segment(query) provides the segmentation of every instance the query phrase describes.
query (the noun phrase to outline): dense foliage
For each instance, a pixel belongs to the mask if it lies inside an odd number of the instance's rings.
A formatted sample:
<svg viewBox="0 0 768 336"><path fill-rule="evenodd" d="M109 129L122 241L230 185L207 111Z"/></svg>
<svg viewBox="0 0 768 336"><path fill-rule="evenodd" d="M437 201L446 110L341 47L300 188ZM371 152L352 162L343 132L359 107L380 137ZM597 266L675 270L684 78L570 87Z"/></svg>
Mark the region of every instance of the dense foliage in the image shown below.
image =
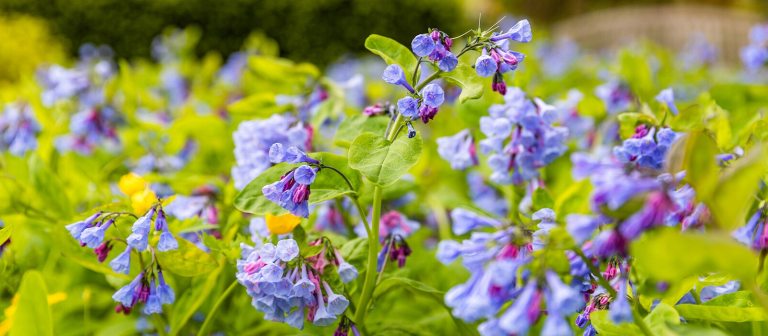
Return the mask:
<svg viewBox="0 0 768 336"><path fill-rule="evenodd" d="M742 53L745 71L713 66L717 53L704 41L695 41L681 56L644 44L604 57L582 54L573 42L536 42L528 20L459 32L429 28L405 44L374 33L363 45L379 58L351 59L331 66L324 74L314 65L277 58L275 42L256 36L224 61L213 53L199 60L194 54L195 31L170 31L152 43L153 62L115 60L109 47L85 45L73 66L47 65L2 95L8 97L0 121L2 172L0 200L1 335L100 334L272 334L609 335L761 334L768 316L768 278L763 266L768 244L765 176L768 171L766 156L768 26L756 26Z"/></svg>

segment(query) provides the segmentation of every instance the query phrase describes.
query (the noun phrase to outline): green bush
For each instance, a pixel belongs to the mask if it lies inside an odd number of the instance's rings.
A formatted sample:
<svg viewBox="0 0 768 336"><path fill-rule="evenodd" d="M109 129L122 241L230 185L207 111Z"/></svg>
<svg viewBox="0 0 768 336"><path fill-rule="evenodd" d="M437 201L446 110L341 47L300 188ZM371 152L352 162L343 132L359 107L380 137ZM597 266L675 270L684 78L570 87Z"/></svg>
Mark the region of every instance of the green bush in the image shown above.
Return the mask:
<svg viewBox="0 0 768 336"><path fill-rule="evenodd" d="M347 52L363 51L362 42L370 31L376 31L401 41L409 41L413 36L429 27L439 27L446 31L457 34L463 18L458 1L427 0L423 1L396 0L384 1L343 0L276 1L242 0L216 1L194 0L76 0L62 1L30 0L0 0L0 11L26 13L48 19L54 31L66 39L71 53L76 53L78 46L84 43L110 44L120 57L150 56L152 39L168 26L199 26L204 31L197 52L202 53L213 49L227 54L238 49L251 31L261 31L277 41L282 48L282 56L294 59L310 60L316 64L325 65Z"/></svg>

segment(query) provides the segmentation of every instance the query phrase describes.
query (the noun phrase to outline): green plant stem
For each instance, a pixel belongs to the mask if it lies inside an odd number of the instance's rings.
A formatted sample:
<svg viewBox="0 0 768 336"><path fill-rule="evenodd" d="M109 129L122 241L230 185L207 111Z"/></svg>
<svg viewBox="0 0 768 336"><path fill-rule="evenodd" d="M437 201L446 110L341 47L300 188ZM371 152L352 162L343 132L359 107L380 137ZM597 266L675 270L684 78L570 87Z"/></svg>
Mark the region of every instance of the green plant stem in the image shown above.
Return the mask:
<svg viewBox="0 0 768 336"><path fill-rule="evenodd" d="M359 325L363 324L372 294L374 290L376 277L377 274L376 269L379 240L379 226L381 209L382 193L381 187L375 186L373 193L373 209L371 227L368 237L368 247L367 270L362 292L359 302L359 306L355 314L354 322Z"/></svg>
<svg viewBox="0 0 768 336"><path fill-rule="evenodd" d="M632 311L634 323L637 325L644 335L649 336L654 336L654 334L645 322L643 318L638 311L638 307L640 306L639 298L634 295L632 299L633 303ZM626 295L624 292L620 295Z"/></svg>
<svg viewBox="0 0 768 336"><path fill-rule="evenodd" d="M214 305L211 310L206 317L206 318L199 330L197 334L199 336L206 335L206 331L208 327L213 320L215 314L226 298L233 292L239 282L235 279L225 291L219 298Z"/></svg>
<svg viewBox="0 0 768 336"><path fill-rule="evenodd" d="M616 297L617 293L615 289L611 286L609 282L603 277L601 272L594 265L592 261L588 258L584 254L580 249L576 249L572 251L574 251L583 261L588 267L591 273L597 278L598 282L612 297Z"/></svg>

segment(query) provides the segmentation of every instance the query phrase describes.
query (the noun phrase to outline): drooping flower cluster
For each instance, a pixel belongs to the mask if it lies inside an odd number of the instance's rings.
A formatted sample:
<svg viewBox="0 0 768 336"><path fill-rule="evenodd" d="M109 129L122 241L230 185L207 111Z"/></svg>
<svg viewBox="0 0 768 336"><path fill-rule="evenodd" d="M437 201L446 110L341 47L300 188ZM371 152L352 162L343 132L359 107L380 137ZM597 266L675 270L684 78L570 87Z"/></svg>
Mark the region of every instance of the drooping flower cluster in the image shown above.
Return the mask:
<svg viewBox="0 0 768 336"><path fill-rule="evenodd" d="M747 69L748 70L753 72L758 70L768 63L768 24L761 24L753 27L750 32L749 36L750 44L741 49L741 59Z"/></svg>
<svg viewBox="0 0 768 336"><path fill-rule="evenodd" d="M482 77L494 76L492 84L492 90L501 94L505 95L507 91L507 87L502 74L516 69L519 63L523 61L525 56L523 54L509 50L509 40L524 43L530 42L532 38L532 32L528 20L522 20L518 22L505 33L494 33L482 46L482 55L477 58L475 62L475 69L478 75Z"/></svg>
<svg viewBox="0 0 768 336"><path fill-rule="evenodd" d="M394 64L387 67L381 76L386 83L402 86L411 94L397 101L397 106L399 111L402 115L410 120L414 120L420 118L422 122L427 123L434 118L438 111L439 106L443 104L445 100L445 94L442 88L437 84L433 83L427 84L419 93L414 89L408 81L402 68L398 64Z"/></svg>
<svg viewBox="0 0 768 336"><path fill-rule="evenodd" d="M6 105L0 118L0 151L7 151L16 156L23 156L26 152L34 150L37 146L37 135L40 133L41 129L32 112L30 105L17 103Z"/></svg>
<svg viewBox="0 0 768 336"><path fill-rule="evenodd" d="M269 159L269 152L272 145L277 143L285 147L295 147L303 151L311 149L312 135L312 130L310 126L298 121L294 117L287 115L274 115L267 119L247 121L240 124L237 131L233 134L235 145L235 157L238 164L232 168L232 175L236 189L241 189L262 172L272 165Z"/></svg>
<svg viewBox="0 0 768 336"><path fill-rule="evenodd" d="M276 143L271 146L269 153L270 162L279 163L283 162L295 164L298 163L307 163L311 165L303 165L289 171L281 177L279 181L273 183L265 186L262 189L264 196L271 201L276 203L296 216L307 218L309 215L309 206L308 202L310 194L310 187L317 175L319 168L310 166L320 164L317 160L311 158L305 153L295 146L292 146L285 149L281 143Z"/></svg>
<svg viewBox="0 0 768 336"><path fill-rule="evenodd" d="M162 313L162 305L171 304L175 301L175 294L172 288L165 281L162 271L158 268L156 272L148 273L143 271L136 276L131 282L115 292L112 297L118 304L114 310L119 313L129 314L138 303L144 303L143 313L148 315Z"/></svg>
<svg viewBox="0 0 768 336"><path fill-rule="evenodd" d="M316 241L309 245L324 244L322 249L316 256L300 257L298 243L292 239L282 239L275 245L266 242L259 249L244 245L242 258L237 263L237 279L246 289L248 295L252 297L252 305L258 310L265 313L265 319L275 321L284 322L298 329L303 329L305 319L319 326L327 326L333 324L349 305L349 301L342 295L336 293L329 283L323 279L325 273L334 265L343 282L349 282L357 276L357 270L342 259L340 254L331 247L325 245L323 240Z"/></svg>
<svg viewBox="0 0 768 336"><path fill-rule="evenodd" d="M584 307L584 300L578 290L564 283L556 273L548 269L541 279L532 274L528 266L533 259L534 251L542 248L542 239L555 225L553 212L549 209L543 209L533 214L532 219L541 221L539 228L532 236L526 236L522 231L495 219L478 215L468 210L459 208L453 210L451 214L454 234L461 235L471 232L471 237L460 243L452 240L441 241L438 247L437 256L440 261L447 264L461 257L464 265L471 273L470 280L447 291L445 301L455 316L470 322L485 320L478 328L482 335L525 334L543 315L545 308L548 316L541 334L554 335L569 334L570 330L566 317Z"/></svg>
<svg viewBox="0 0 768 336"><path fill-rule="evenodd" d="M406 241L407 238L420 228L419 222L410 219L398 211L392 210L381 215L379 227L379 237L382 247L379 253L377 261L377 271L381 272L386 266L387 261L397 262L399 268L404 267L406 259L412 252ZM363 237L368 237L363 222L354 228L358 236Z"/></svg>
<svg viewBox="0 0 768 336"><path fill-rule="evenodd" d="M526 98L524 93L516 88L512 88L505 96L505 103L491 106L489 110L490 116L480 118L480 129L487 137L479 142L481 153L489 154L488 163L492 170L491 180L496 183L503 184L519 184L537 177L539 169L545 166L564 153L567 148L565 144L568 133L566 128L553 125L555 117L554 108L539 100L535 103Z"/></svg>
<svg viewBox="0 0 768 336"><path fill-rule="evenodd" d="M649 128L645 125L641 125L636 128L635 134L631 138L624 141L621 146L614 147L614 154L620 162L640 168L646 168L658 170L662 168L666 153L674 141L678 138L678 134L673 131L669 128L661 128L657 130L653 127Z"/></svg>

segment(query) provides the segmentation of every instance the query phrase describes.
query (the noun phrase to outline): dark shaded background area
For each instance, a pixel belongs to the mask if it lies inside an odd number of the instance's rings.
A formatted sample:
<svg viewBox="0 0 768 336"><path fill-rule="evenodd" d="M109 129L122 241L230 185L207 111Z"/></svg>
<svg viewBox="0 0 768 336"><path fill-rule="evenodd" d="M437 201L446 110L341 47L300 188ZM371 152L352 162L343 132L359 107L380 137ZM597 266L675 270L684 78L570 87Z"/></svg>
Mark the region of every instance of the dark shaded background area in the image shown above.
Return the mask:
<svg viewBox="0 0 768 336"><path fill-rule="evenodd" d="M149 57L151 40L169 26L185 27L194 24L202 29L203 35L198 46L198 52L216 50L226 54L239 49L250 32L261 31L278 42L283 56L325 65L347 52L361 50L366 36L374 31L400 40L408 40L428 27L440 27L450 31L463 25L459 2L447 0L399 0L377 1L351 0L276 1L264 0L233 0L217 1L195 0L0 0L0 12L28 14L41 17L48 21L54 33L64 38L70 52L75 53L80 45L87 42L110 45L120 57Z"/></svg>
<svg viewBox="0 0 768 336"><path fill-rule="evenodd" d="M183 27L194 25L202 29L203 35L196 49L199 54L212 50L227 54L239 49L248 34L254 31L261 31L278 42L282 56L297 60L309 61L324 66L347 53L362 51L365 37L374 32L407 42L415 35L431 27L439 27L445 31L457 33L475 25L479 13L483 13L483 22L488 25L504 14L525 16L534 20L539 28L587 12L626 5L700 4L765 14L768 9L768 0L506 0L223 0L219 1L203 0L0 0L0 14L22 13L42 18L47 21L54 33L63 40L70 54L76 54L78 47L85 43L108 44L123 58L150 57L151 40L169 26Z"/></svg>

